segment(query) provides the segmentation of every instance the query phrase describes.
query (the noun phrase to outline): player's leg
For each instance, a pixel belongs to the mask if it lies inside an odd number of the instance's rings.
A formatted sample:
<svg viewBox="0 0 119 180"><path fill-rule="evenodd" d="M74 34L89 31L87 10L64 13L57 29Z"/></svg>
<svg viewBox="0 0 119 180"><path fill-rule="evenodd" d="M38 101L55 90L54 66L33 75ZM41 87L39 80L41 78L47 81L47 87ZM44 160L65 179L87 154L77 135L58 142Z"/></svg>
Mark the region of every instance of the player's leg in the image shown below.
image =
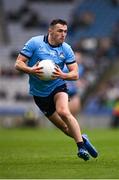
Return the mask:
<svg viewBox="0 0 119 180"><path fill-rule="evenodd" d="M56 94L55 93L54 99L56 106L56 111L64 122L65 122L73 136L77 144L77 142L82 142L83 140L81 135L81 131L78 123L76 119L74 118L69 109L68 99L68 95L64 92L60 92Z"/></svg>
<svg viewBox="0 0 119 180"><path fill-rule="evenodd" d="M74 117L75 115L75 118L80 111L81 107L81 105L80 98L78 94L74 94L76 95L71 96L69 102L69 106L70 110Z"/></svg>
<svg viewBox="0 0 119 180"><path fill-rule="evenodd" d="M61 130L67 135L71 137L73 137L70 131L69 130L68 126L66 124L61 118L56 111L55 111L51 117L49 117L49 120L57 127ZM75 115L75 118L80 110L80 99L78 95L76 94L74 95L70 98L69 105L70 110L74 117Z"/></svg>
<svg viewBox="0 0 119 180"><path fill-rule="evenodd" d="M76 117L79 112L81 108L80 98L79 98L78 94L74 94L70 99L69 104L70 110L75 117ZM95 158L98 156L98 153L95 147L93 146L88 137L86 134L83 134L82 137L83 138L85 147L88 151L91 156ZM68 129L68 128L63 129L69 134L71 135L69 136L72 136Z"/></svg>
<svg viewBox="0 0 119 180"><path fill-rule="evenodd" d="M64 132L66 134L72 137L73 137L72 133L70 132L68 126L66 124L57 113L55 110L55 106L54 103L49 104L51 103L49 102L54 102L52 101L48 98L43 98L35 96L34 95L34 100L36 104L40 109L40 111L41 109L43 113L46 113L47 111L47 115L50 114L50 116L47 116L51 122ZM84 146L85 144L85 143L88 141L84 141Z"/></svg>
<svg viewBox="0 0 119 180"><path fill-rule="evenodd" d="M72 136L77 144L78 148L78 156L84 159L84 160L88 160L89 159L89 155L84 146L84 145L81 133L80 127L77 121L73 115L71 113L69 109L68 98L68 97L67 93L63 92L58 92L60 93L55 94L54 99L56 107L56 111L64 122L65 122L68 127L69 130L72 135Z"/></svg>
<svg viewBox="0 0 119 180"><path fill-rule="evenodd" d="M51 116L48 118L53 124L67 135L73 138L73 137L70 131L69 130L68 126L66 124L57 113L56 111L55 111L52 116ZM91 143L88 137L86 136L88 135L83 134L82 136L84 143L85 148L86 148L91 156L95 158L98 156L98 153L96 149Z"/></svg>
<svg viewBox="0 0 119 180"><path fill-rule="evenodd" d="M71 137L73 137L73 136L70 131L67 125L66 124L61 118L56 111L52 114L53 115L48 118L55 126L61 130L67 135ZM71 96L69 102L68 100L69 106L69 108L71 112L73 115L74 116L76 117L78 113L80 110L81 105L80 104L80 99L78 94L73 94L75 95Z"/></svg>
<svg viewBox="0 0 119 180"><path fill-rule="evenodd" d="M67 135L73 138L73 136L65 122L64 122L58 114L59 113L55 112L49 117L47 118L57 127ZM89 156L87 158L87 154L86 157L84 156L85 150L83 147L83 152L82 152L81 153L81 158L85 159L83 160L88 160ZM80 158L80 153L79 156ZM82 150L81 148L81 152ZM82 157L83 156L85 157Z"/></svg>

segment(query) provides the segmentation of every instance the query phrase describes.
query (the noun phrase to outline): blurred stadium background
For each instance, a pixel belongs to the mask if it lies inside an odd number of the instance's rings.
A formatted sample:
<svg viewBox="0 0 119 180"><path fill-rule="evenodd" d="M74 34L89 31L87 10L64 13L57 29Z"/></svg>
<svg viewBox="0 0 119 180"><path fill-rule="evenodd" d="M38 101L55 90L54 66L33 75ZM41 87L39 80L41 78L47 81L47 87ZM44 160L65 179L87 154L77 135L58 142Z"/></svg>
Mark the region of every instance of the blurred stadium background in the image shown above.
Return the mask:
<svg viewBox="0 0 119 180"><path fill-rule="evenodd" d="M68 21L69 27L69 31L67 39L67 42L70 43L76 54L76 58L80 61L80 72L79 89L78 87L80 98L81 96L82 108L79 116L79 120L82 127L94 128L97 127L119 127L119 57L119 0L53 0L0 0L0 126L5 127L17 127L25 125L34 126L52 126L48 121L44 121L44 118L35 105L31 96L28 95L28 76L18 72L14 69L14 65L16 57L26 41L33 36L41 34L46 34L49 22L55 18L62 18ZM79 60L79 52L81 56Z"/></svg>

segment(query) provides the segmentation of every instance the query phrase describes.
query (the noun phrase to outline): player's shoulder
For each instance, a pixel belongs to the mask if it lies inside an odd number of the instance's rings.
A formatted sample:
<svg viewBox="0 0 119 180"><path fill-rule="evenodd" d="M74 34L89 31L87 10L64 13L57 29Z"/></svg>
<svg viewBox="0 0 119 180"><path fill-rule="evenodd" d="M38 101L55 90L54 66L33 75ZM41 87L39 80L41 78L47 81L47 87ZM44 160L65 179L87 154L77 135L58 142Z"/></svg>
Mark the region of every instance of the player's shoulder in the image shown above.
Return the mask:
<svg viewBox="0 0 119 180"><path fill-rule="evenodd" d="M31 41L38 42L43 41L44 37L44 35L41 35L37 36L33 36L31 39Z"/></svg>
<svg viewBox="0 0 119 180"><path fill-rule="evenodd" d="M28 40L28 44L34 48L37 48L42 45L44 37L43 35L39 35L41 36L37 36L31 37L29 41Z"/></svg>
<svg viewBox="0 0 119 180"><path fill-rule="evenodd" d="M65 53L69 53L73 51L72 48L68 43L64 42L63 42L62 46L63 50Z"/></svg>

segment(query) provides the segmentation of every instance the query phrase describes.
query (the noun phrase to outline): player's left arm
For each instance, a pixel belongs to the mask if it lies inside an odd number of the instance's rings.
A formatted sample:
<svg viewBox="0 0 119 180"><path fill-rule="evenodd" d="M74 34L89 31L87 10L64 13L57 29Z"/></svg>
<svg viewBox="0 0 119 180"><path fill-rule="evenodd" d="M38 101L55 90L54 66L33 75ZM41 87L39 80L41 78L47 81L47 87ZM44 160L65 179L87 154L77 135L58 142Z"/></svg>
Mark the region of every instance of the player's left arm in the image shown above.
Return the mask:
<svg viewBox="0 0 119 180"><path fill-rule="evenodd" d="M64 72L59 68L57 68L55 74L54 72L55 77L57 77L61 78L65 80L78 80L79 76L78 71L78 65L76 61L75 60L75 55L72 49L68 44L64 43L63 49L64 48L65 59L65 63L69 71L70 72Z"/></svg>
<svg viewBox="0 0 119 180"><path fill-rule="evenodd" d="M71 64L67 64L67 69L68 67L69 72L65 74L66 80L78 80L79 79L78 66L77 62Z"/></svg>

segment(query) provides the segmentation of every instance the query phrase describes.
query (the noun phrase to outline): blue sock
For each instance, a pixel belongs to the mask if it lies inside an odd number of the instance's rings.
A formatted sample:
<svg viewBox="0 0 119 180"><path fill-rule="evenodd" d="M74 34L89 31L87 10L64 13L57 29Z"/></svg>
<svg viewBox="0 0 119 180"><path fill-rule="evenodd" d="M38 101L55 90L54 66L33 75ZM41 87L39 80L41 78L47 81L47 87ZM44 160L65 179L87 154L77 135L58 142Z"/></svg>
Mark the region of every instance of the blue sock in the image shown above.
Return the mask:
<svg viewBox="0 0 119 180"><path fill-rule="evenodd" d="M82 142L78 142L77 145L78 149L83 148L84 147L84 143Z"/></svg>

